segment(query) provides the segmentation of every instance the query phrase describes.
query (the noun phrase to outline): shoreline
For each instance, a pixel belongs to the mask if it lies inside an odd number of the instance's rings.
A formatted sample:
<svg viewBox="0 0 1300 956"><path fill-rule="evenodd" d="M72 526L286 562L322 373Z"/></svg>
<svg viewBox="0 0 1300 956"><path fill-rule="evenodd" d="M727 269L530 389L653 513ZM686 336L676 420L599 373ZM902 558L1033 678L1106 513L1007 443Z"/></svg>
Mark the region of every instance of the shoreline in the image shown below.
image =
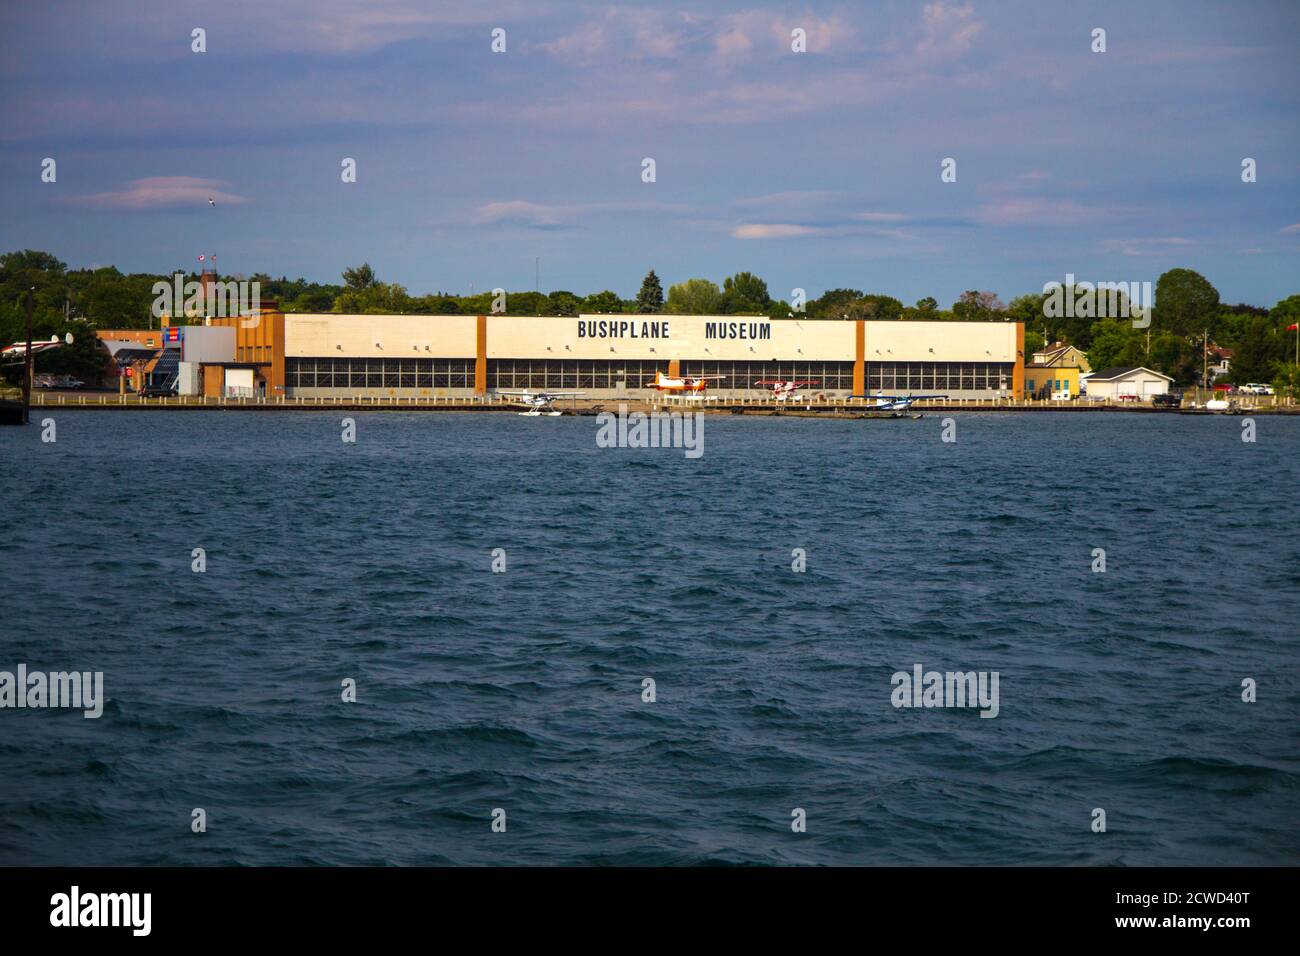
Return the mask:
<svg viewBox="0 0 1300 956"><path fill-rule="evenodd" d="M981 401L918 403L911 408L900 412L879 411L864 403L826 401L810 403L779 403L771 401L658 402L639 399L613 398L577 401L555 407L564 416L593 416L625 407L627 412L658 413L687 412L745 417L787 417L845 419L877 418L882 419L909 418L940 413L1110 413L1209 416L1300 416L1300 406L1273 405L1216 410L1200 408L1160 408L1139 404L990 402ZM347 412L471 412L522 413L522 407L504 402L453 398L295 399L204 399L200 397L179 397L148 399L105 393L68 393L33 395L32 416L47 410L169 412L221 411L250 412L340 411Z"/></svg>

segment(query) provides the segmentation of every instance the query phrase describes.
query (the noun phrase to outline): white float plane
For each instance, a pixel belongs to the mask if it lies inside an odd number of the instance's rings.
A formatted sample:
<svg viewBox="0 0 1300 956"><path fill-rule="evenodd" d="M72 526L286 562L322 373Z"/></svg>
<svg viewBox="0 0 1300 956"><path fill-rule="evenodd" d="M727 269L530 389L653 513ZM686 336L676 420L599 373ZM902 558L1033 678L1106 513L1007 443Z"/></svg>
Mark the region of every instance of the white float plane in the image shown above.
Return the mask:
<svg viewBox="0 0 1300 956"><path fill-rule="evenodd" d="M14 362L25 362L27 351L26 342L17 342L0 351L0 360L7 364ZM43 351L59 347L62 343L57 336L53 336L47 341L32 341L32 352L33 356Z"/></svg>
<svg viewBox="0 0 1300 956"><path fill-rule="evenodd" d="M529 410L518 414L530 417L548 416L552 417L559 416L563 413L553 407L555 401L560 398L583 395L583 392L556 392L521 390L498 390L497 394L507 396L517 396L518 400L514 403L525 407Z"/></svg>
<svg viewBox="0 0 1300 956"><path fill-rule="evenodd" d="M903 396L878 393L874 395L854 395L853 398L874 399L876 403L874 409L878 411L907 411L915 401L926 399L948 399L947 394L930 394L914 395L910 394Z"/></svg>
<svg viewBox="0 0 1300 956"><path fill-rule="evenodd" d="M643 387L653 388L659 391L678 394L687 393L702 393L708 390L710 379L721 379L727 377L723 375L703 376L689 376L669 377L661 371L656 371L655 378Z"/></svg>
<svg viewBox="0 0 1300 956"><path fill-rule="evenodd" d="M768 387L777 401L785 401L796 397L797 390L802 386L818 386L822 383L818 380L791 381L781 380L758 380L753 385Z"/></svg>

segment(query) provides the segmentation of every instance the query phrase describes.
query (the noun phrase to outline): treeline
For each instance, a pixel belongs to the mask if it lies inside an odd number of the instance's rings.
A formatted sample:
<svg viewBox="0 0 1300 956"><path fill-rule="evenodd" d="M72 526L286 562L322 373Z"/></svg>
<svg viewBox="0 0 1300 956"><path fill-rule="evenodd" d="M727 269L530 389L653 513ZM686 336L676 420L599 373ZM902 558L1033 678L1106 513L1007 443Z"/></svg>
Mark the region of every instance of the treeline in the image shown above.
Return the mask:
<svg viewBox="0 0 1300 956"><path fill-rule="evenodd" d="M285 312L371 313L576 316L580 313L736 314L778 318L975 321L1018 321L1026 324L1026 362L1047 343L1064 341L1084 349L1094 370L1117 365L1144 365L1172 375L1179 386L1199 382L1205 345L1234 350L1229 381L1278 382L1285 386L1295 374L1287 327L1300 321L1300 295L1293 295L1269 308L1221 303L1216 289L1195 271L1174 268L1161 276L1154 287L1155 308L1148 329L1133 323L1125 295L1117 299L1079 287L1062 290L1076 308L1062 310L1043 293L1022 294L1005 303L993 291L969 290L945 310L930 296L908 305L895 297L839 287L802 303L773 298L764 279L745 271L726 278L720 286L704 278L691 278L665 289L655 271L648 272L636 296L626 300L610 289L582 296L570 291L411 295L403 285L381 281L369 263L343 270L340 285L261 275L220 277L224 281L246 278L260 283L262 300L275 300ZM29 250L0 254L0 338L6 344L20 339L24 331L26 290L34 289L34 337L73 332L75 345L42 356L42 371L93 374L101 359L93 342L95 328L145 328L153 324L154 283L172 281L169 274L124 274L112 267L72 270L50 253Z"/></svg>

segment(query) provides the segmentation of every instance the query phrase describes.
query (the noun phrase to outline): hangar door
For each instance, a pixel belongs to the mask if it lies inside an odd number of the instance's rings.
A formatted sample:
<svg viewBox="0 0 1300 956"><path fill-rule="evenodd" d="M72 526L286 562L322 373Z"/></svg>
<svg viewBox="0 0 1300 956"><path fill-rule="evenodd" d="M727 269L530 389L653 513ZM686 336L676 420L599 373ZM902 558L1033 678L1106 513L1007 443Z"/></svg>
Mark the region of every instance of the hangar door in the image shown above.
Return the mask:
<svg viewBox="0 0 1300 956"><path fill-rule="evenodd" d="M254 397L254 369L226 369L225 376L225 392L228 397Z"/></svg>

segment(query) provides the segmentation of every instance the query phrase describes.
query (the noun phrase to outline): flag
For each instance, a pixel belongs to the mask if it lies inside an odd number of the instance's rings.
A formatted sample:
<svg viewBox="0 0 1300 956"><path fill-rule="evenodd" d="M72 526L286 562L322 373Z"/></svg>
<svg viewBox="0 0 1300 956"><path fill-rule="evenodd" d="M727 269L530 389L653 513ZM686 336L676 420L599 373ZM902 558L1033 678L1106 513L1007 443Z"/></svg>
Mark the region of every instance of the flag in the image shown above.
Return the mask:
<svg viewBox="0 0 1300 956"><path fill-rule="evenodd" d="M205 256L201 255L198 256L198 261L201 262L205 261Z"/></svg>
<svg viewBox="0 0 1300 956"><path fill-rule="evenodd" d="M1300 330L1300 323L1293 323L1292 325L1288 326L1287 331L1296 331Z"/></svg>

